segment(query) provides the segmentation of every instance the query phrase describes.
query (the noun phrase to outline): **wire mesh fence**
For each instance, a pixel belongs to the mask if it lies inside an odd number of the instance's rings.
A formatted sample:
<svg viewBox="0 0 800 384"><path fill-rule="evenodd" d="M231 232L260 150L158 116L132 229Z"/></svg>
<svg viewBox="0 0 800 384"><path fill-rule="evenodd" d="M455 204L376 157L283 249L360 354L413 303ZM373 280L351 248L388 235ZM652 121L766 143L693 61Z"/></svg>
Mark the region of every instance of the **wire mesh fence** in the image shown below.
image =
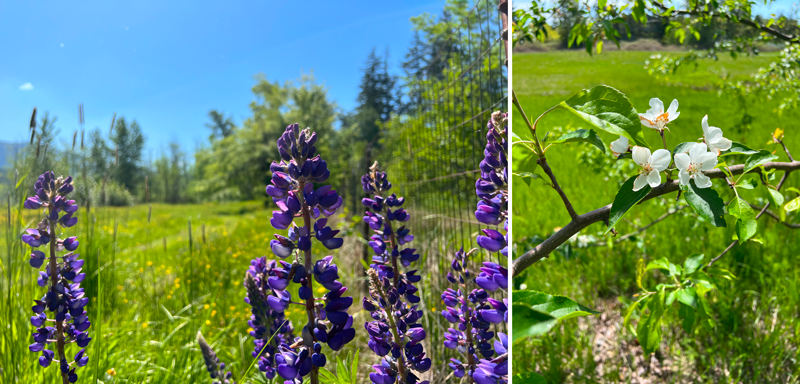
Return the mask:
<svg viewBox="0 0 800 384"><path fill-rule="evenodd" d="M406 85L412 108L399 118L389 121L377 141L375 154L370 160L378 161L381 169L388 172L394 187L393 192L405 197L408 202L406 208L412 216L409 226L416 232L415 238L424 242L436 241L441 244L448 244L450 249L462 246L466 249L476 246L475 237L482 225L473 218L476 204L475 183L480 175L479 165L486 142L487 123L492 113L497 110L505 111L507 103L507 71L504 64L506 56L504 48L502 17L495 0L482 0L476 2L459 24L445 30L429 53L417 58L426 63L414 78L408 80ZM366 168L353 171L353 184L360 185L360 178ZM351 212L364 211L359 200L349 202Z"/></svg>
<svg viewBox="0 0 800 384"><path fill-rule="evenodd" d="M418 58L423 64L417 74L406 82L408 101L412 107L399 117L389 121L376 139L374 155L368 161L377 161L381 170L386 171L393 186L392 192L407 199L404 207L412 217L406 225L414 236L414 244L423 259L415 266L426 279L420 307L424 312L423 322L430 335L428 350L441 369L432 370L431 382L458 382L445 367L451 357L459 358L459 354L443 347L443 336L451 325L438 314L443 308L439 296L450 284L445 280L455 251L462 247L466 250L477 247L476 238L480 229L488 227L474 218L477 201L475 184L480 175L479 165L484 156L488 121L493 111L507 111L507 72L503 14L498 9L497 0L480 0L460 18L461 22L453 25L434 38L436 43L431 51ZM497 261L504 265L506 260L496 260L501 256L483 251L473 257L475 269L482 261ZM360 186L360 178L370 164L364 164L364 169L353 170L352 179L348 184ZM365 211L359 199L352 199L347 210L356 214ZM362 246L362 259L369 264L372 254L370 247ZM362 238L369 238L371 230L363 223ZM501 324L498 331L506 331Z"/></svg>

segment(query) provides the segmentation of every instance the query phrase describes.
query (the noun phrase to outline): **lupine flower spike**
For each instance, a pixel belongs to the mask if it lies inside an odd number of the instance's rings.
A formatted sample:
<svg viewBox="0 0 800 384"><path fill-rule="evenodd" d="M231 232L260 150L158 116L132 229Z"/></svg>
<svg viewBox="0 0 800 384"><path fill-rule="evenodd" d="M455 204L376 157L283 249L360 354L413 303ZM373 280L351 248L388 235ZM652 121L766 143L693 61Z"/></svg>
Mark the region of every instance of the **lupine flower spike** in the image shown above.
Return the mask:
<svg viewBox="0 0 800 384"><path fill-rule="evenodd" d="M24 207L30 209L43 209L43 218L34 229L27 229L21 239L34 249L47 244L50 250L41 251L33 249L29 262L32 267L39 269L46 264L44 271L39 271L38 286L48 287L48 291L32 308L34 315L30 320L32 325L37 328L33 335L34 343L28 348L33 352L42 354L38 359L41 366L48 367L55 359L59 367L63 384L78 382L77 368L85 366L89 360L85 350L91 339L87 333L90 323L85 307L89 301L80 285L85 278L82 268L84 261L79 259L79 254L74 253L80 243L76 237L58 238L58 228L70 228L78 222L74 215L78 208L74 200L68 200L67 196L74 190L71 177L55 177L52 171L40 175L34 185L35 195L25 200ZM69 362L68 346L73 343L80 349ZM51 344L55 344L55 351L51 350ZM53 312L50 317L46 312ZM60 257L56 255L64 252Z"/></svg>
<svg viewBox="0 0 800 384"><path fill-rule="evenodd" d="M270 281L280 281L280 276L287 274L291 269L291 265L284 261L267 260L265 256L253 260L245 276L244 285L247 291L245 302L251 306L251 316L248 324L253 330L249 333L254 339L255 348L251 355L258 360L258 368L270 380L274 378L276 374L275 357L280 346L293 341L293 326L285 317L283 310L276 310L268 303L287 293L281 289L281 284L277 284L275 289L270 285Z"/></svg>
<svg viewBox="0 0 800 384"><path fill-rule="evenodd" d="M462 247L456 254L451 264L452 271L448 272L447 278L449 282L457 285L458 289L448 288L441 297L446 307L440 314L455 328L449 328L445 334L445 347L456 350L465 355L465 361L452 358L449 365L457 378L467 377L477 384L490 384L507 383L507 335L500 333L496 334L500 342L492 344L495 334L491 329L491 325L507 322L507 298L502 301L491 298L485 289L472 287L476 285L474 274L469 268L468 259L476 249L465 253ZM499 356L495 357L496 352Z"/></svg>
<svg viewBox="0 0 800 384"><path fill-rule="evenodd" d="M416 308L421 298L415 294L419 291L413 284L422 280L415 270L403 272L399 266L407 267L420 258L413 248L400 248L413 240L410 230L401 224L409 220L410 216L402 207L405 200L395 194L385 197L391 187L385 172L379 171L377 161L362 178L363 191L374 196L361 200L368 209L363 218L375 232L369 243L375 254L368 274L370 281L370 295L363 298L362 307L370 313L374 321L366 322L365 326L370 338L368 345L376 354L382 357L381 364L374 365L375 372L370 373L370 379L377 384L427 384L429 381L419 381L418 373L429 371L432 362L425 354L422 343L427 334L419 322L422 312Z"/></svg>
<svg viewBox="0 0 800 384"><path fill-rule="evenodd" d="M507 257L507 231L508 223L507 219L508 191L508 147L506 138L507 128L507 114L498 111L493 113L488 125L487 142L484 153L485 157L480 164L481 176L476 183L476 193L480 199L475 214L476 219L482 223L492 225L504 224L505 235L493 229L483 229L484 236L478 236L477 241L480 246L490 252L499 252Z"/></svg>
<svg viewBox="0 0 800 384"><path fill-rule="evenodd" d="M354 338L353 318L347 312L353 301L352 297L346 297L347 288L339 282L338 267L333 262L333 255L315 260L312 255L312 234L326 249L333 250L342 247L343 239L335 237L339 231L327 226L327 217L335 213L342 204L342 198L328 185L315 189L313 184L325 182L330 174L326 163L316 152L317 135L308 128L301 131L298 124L289 125L277 142L281 161L271 163L272 183L265 190L280 210L274 211L271 223L274 228L288 231L288 236L277 235L270 243L272 252L280 258L291 260L268 261L264 258L253 260L245 282L248 287L248 300L252 308L251 324L263 327L252 334L256 339L256 349L259 353L263 347L269 355L259 361L259 368L268 376L274 371L290 384L301 384L305 376L309 376L311 384L319 384L318 368L326 366L326 358L321 346L326 343L330 349L337 351ZM277 329L284 333L283 339L290 337L291 327L280 325L283 313L289 305L299 305L305 308L308 321L292 345L277 341L266 346L266 341ZM300 302L293 300L287 288L291 281L300 285L298 294ZM321 285L327 292L320 298L314 297L313 281ZM302 227L294 224L295 218L302 218ZM268 305L270 312L265 310Z"/></svg>
<svg viewBox="0 0 800 384"><path fill-rule="evenodd" d="M236 384L232 379L232 371L225 372L225 363L221 363L218 357L204 338L201 332L198 332L197 337L197 341L204 359L205 364L210 376L214 380L212 384Z"/></svg>

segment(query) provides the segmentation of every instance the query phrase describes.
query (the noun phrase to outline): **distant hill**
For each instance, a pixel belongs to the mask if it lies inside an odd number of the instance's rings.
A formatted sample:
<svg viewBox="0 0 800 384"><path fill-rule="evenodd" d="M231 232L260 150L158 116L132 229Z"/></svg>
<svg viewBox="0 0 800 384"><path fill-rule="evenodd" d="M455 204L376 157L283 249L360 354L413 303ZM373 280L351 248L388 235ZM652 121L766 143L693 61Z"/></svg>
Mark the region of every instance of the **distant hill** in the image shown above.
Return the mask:
<svg viewBox="0 0 800 384"><path fill-rule="evenodd" d="M25 146L25 143L16 143L12 142L0 141L0 168L3 168L10 164L13 164L13 158L15 155L15 153L19 153Z"/></svg>

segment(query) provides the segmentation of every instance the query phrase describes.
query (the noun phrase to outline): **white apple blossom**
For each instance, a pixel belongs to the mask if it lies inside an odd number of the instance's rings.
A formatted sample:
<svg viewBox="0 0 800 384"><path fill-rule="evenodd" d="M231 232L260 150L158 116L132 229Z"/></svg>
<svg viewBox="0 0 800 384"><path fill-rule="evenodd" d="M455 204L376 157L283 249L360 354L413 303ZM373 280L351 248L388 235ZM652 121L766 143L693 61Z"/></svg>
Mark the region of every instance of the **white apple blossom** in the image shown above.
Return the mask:
<svg viewBox="0 0 800 384"><path fill-rule="evenodd" d="M624 136L620 136L620 138L610 143L610 148L614 156L614 157L618 157L622 154L627 152L629 148L629 142L628 138Z"/></svg>
<svg viewBox="0 0 800 384"><path fill-rule="evenodd" d="M634 180L633 191L638 191L648 184L652 187L657 187L661 182L661 177L660 172L666 170L671 161L671 155L669 151L665 149L657 149L652 155L649 149L644 147L634 146L632 149L632 158L641 168L639 176Z"/></svg>
<svg viewBox="0 0 800 384"><path fill-rule="evenodd" d="M712 169L717 165L717 153L707 151L707 145L703 143L696 143L689 148L688 154L684 153L677 153L674 157L675 163L679 170L679 176L680 184L685 186L690 184L690 179L694 178L697 188L709 188L712 184L710 178L703 173Z"/></svg>
<svg viewBox="0 0 800 384"><path fill-rule="evenodd" d="M677 112L678 106L678 102L675 98L671 103L668 110L665 113L663 102L658 98L652 98L649 102L650 108L644 113L639 113L639 117L642 124L650 128L662 131L665 129L667 124L677 119L681 112Z"/></svg>
<svg viewBox="0 0 800 384"><path fill-rule="evenodd" d="M703 137L704 141L707 146L709 151L716 153L718 156L723 151L730 149L732 145L732 141L724 137L721 129L717 127L712 127L707 124L708 116L706 115L702 120Z"/></svg>

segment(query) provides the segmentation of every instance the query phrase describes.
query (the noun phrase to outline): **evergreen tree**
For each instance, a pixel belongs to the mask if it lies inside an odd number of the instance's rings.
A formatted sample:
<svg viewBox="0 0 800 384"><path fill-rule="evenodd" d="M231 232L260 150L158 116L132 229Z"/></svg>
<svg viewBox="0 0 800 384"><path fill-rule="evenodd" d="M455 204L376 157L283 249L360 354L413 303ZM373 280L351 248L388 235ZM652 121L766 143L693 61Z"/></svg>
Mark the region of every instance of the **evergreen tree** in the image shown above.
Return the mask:
<svg viewBox="0 0 800 384"><path fill-rule="evenodd" d="M113 178L119 185L123 186L134 194L139 185L143 180L143 171L140 163L145 142L145 138L138 123L134 120L132 123L128 124L123 116L117 119L110 139L114 146L114 161L116 165L114 171Z"/></svg>

